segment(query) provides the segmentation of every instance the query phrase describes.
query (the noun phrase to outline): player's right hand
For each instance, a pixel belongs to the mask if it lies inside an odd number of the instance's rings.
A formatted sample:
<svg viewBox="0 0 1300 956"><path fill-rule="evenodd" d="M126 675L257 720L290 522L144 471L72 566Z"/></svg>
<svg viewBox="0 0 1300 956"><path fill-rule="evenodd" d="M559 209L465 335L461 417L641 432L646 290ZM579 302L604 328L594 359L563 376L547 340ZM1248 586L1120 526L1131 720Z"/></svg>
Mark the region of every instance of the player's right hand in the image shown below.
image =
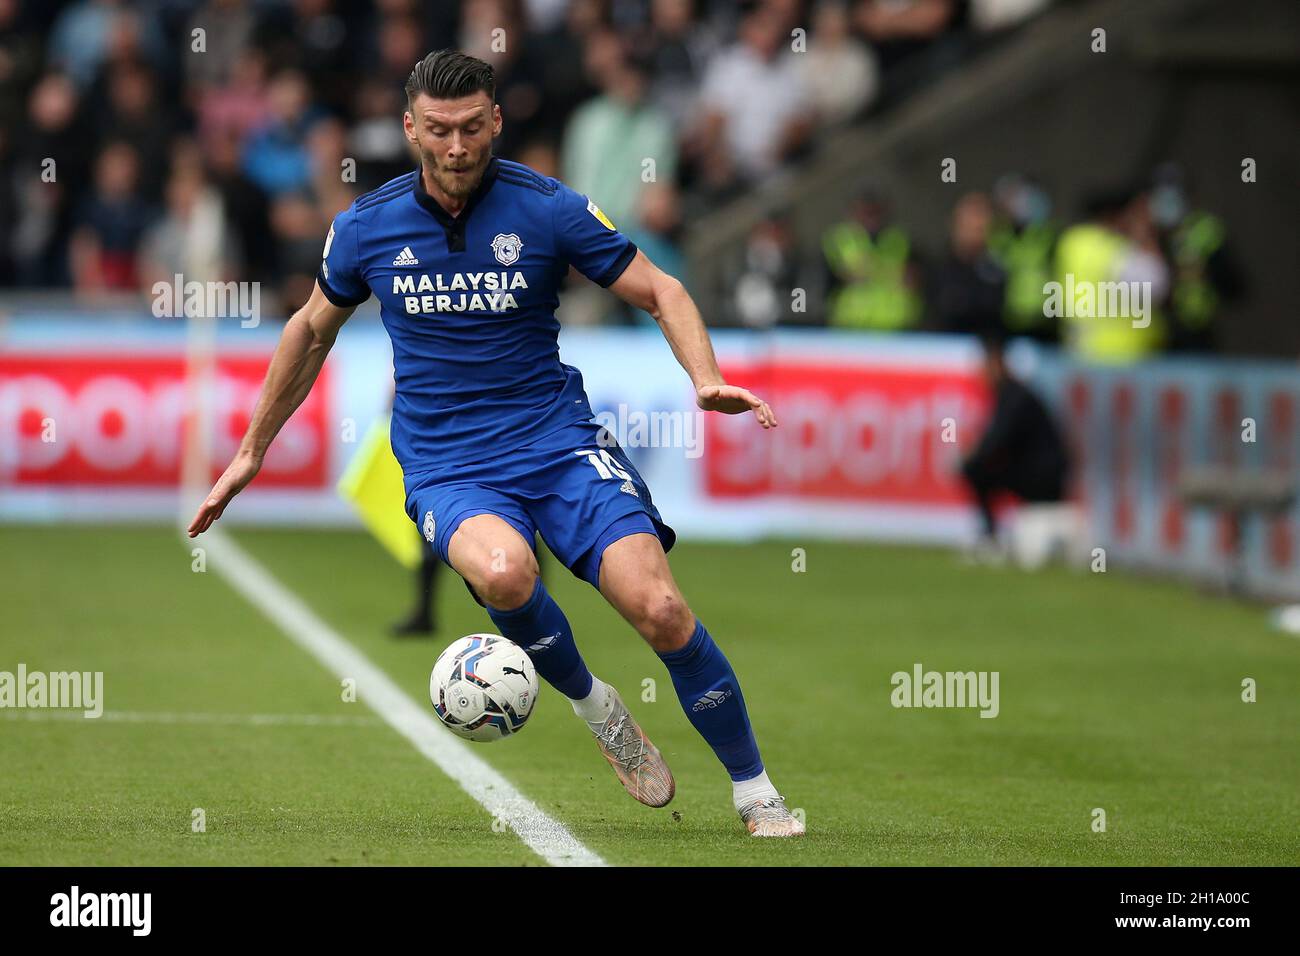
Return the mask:
<svg viewBox="0 0 1300 956"><path fill-rule="evenodd" d="M188 529L188 535L192 538L204 532L220 517L231 500L252 481L260 469L261 462L253 457L240 454L235 458L218 480L211 491L198 510Z"/></svg>

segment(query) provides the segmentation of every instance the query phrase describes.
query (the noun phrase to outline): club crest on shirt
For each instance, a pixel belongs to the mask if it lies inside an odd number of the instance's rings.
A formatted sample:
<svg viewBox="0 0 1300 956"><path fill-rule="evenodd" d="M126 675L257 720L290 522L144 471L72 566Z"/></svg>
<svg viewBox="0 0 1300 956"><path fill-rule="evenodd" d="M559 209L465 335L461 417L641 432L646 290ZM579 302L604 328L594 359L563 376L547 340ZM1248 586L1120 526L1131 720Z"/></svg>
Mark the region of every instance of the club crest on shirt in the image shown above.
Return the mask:
<svg viewBox="0 0 1300 956"><path fill-rule="evenodd" d="M503 265L513 265L518 260L522 246L522 240L515 234L498 234L493 238L492 247L497 261Z"/></svg>

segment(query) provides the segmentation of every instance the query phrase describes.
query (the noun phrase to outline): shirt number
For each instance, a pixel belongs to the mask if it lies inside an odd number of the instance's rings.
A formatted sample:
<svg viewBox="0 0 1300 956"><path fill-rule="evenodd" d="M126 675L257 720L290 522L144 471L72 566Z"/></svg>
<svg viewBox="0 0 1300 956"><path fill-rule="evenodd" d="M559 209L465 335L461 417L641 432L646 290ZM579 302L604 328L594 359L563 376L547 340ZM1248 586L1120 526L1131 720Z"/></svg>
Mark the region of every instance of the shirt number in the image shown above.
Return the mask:
<svg viewBox="0 0 1300 956"><path fill-rule="evenodd" d="M621 480L631 480L630 474L620 466L607 449L600 449L599 452L584 449L575 451L574 454L584 456L598 472L599 476L603 479L617 478Z"/></svg>

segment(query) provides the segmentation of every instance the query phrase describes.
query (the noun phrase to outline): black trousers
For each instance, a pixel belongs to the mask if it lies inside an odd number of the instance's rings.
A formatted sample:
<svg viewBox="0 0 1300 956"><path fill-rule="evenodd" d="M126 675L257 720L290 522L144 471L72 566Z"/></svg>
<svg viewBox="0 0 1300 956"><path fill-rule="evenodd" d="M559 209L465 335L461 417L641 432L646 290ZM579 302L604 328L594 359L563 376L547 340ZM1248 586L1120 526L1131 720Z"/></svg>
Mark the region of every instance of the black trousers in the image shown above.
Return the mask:
<svg viewBox="0 0 1300 956"><path fill-rule="evenodd" d="M1065 489L1065 469L1060 461L1054 458L1026 458L992 463L969 460L963 464L962 474L978 505L986 534L993 536L996 532L996 519L991 506L995 495L1008 492L1028 502L1043 503L1063 501Z"/></svg>

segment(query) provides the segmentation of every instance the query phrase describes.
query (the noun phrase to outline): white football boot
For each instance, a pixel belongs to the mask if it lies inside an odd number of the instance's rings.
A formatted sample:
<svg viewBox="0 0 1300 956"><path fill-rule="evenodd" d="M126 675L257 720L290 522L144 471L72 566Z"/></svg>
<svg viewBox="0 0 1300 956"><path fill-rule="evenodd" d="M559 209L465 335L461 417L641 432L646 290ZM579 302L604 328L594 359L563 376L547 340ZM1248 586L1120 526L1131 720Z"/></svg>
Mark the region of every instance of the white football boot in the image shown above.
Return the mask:
<svg viewBox="0 0 1300 956"><path fill-rule="evenodd" d="M805 835L805 825L786 807L783 796L764 797L745 804L737 811L753 837L795 837Z"/></svg>
<svg viewBox="0 0 1300 956"><path fill-rule="evenodd" d="M608 687L612 706L608 716L602 723L588 722L599 748L612 767L628 793L640 802L652 807L663 807L671 801L675 792L675 782L671 772L659 752L634 720L615 689Z"/></svg>

